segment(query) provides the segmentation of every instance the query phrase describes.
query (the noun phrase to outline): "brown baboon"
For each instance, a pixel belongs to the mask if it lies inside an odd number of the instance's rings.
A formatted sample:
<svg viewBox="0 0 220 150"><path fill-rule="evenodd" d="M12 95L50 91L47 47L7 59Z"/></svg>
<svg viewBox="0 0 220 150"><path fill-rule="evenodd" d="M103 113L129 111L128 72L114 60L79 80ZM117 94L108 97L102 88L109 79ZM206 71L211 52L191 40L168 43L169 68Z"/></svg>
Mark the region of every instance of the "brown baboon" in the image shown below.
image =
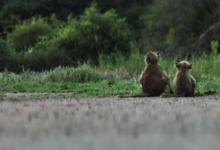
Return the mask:
<svg viewBox="0 0 220 150"><path fill-rule="evenodd" d="M194 96L195 92L196 85L196 81L192 75L191 76L190 71L192 68L192 64L191 64L187 61L183 60L185 61L183 61L176 63L176 66L177 70L176 75L173 82L174 83L174 87L176 96L182 96L186 97L190 96Z"/></svg>
<svg viewBox="0 0 220 150"><path fill-rule="evenodd" d="M159 64L159 61L160 57L159 53L154 52L150 52L146 54L145 58L145 62L146 66L140 77L140 82L142 86L143 91L146 96L160 96L165 90L167 85L169 86L171 93L172 91L170 87L169 80L169 79L166 73L162 69Z"/></svg>

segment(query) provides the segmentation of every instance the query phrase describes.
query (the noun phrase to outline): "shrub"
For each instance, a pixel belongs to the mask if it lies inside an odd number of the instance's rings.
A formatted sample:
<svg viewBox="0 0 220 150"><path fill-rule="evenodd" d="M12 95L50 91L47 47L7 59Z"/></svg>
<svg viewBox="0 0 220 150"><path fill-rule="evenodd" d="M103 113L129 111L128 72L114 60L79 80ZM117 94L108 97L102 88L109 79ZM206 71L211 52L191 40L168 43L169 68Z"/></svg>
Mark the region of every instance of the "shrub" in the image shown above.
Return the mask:
<svg viewBox="0 0 220 150"><path fill-rule="evenodd" d="M120 52L124 54L128 54L131 50L131 46L134 41L134 37L127 22L125 18L121 18L116 14L115 10L110 10L104 13L100 13L97 8L96 5L92 5L92 6L85 10L84 14L78 19L76 19L69 17L67 24L61 27L56 33L54 37L50 42L49 50L49 54L48 59L56 61L51 64L64 65L77 65L81 63L87 62L96 63L98 62L98 55L101 53L105 54L109 54L115 52Z"/></svg>
<svg viewBox="0 0 220 150"><path fill-rule="evenodd" d="M50 20L50 27L47 20L40 18L34 18L21 24L17 25L8 38L8 43L11 43L12 49L15 49L15 58L20 69L30 69L40 71L53 68L59 66L77 66L80 64L87 63L98 64L99 54L108 55L116 52L124 55L128 55L135 44L135 38L126 19L118 16L114 9L103 13L99 12L96 5L93 5L86 9L82 16L78 18L69 17L66 23L62 23L56 20Z"/></svg>
<svg viewBox="0 0 220 150"><path fill-rule="evenodd" d="M16 25L14 29L8 36L8 41L10 44L17 52L26 51L31 47L32 47L38 42L39 42L42 37L47 35L51 33L52 30L48 23L42 18L32 18L31 20L25 21L20 24Z"/></svg>
<svg viewBox="0 0 220 150"><path fill-rule="evenodd" d="M10 46L10 49L12 49L13 55L14 65L11 67L13 71L20 71L29 69L33 70L40 71L47 69L46 65L48 53L47 49L49 41L48 39L50 39L52 35L52 31L56 33L56 29L63 23L57 19L54 15L49 18L33 18L20 24L16 25L16 26L13 32L8 35L7 39ZM38 46L41 45L41 47Z"/></svg>

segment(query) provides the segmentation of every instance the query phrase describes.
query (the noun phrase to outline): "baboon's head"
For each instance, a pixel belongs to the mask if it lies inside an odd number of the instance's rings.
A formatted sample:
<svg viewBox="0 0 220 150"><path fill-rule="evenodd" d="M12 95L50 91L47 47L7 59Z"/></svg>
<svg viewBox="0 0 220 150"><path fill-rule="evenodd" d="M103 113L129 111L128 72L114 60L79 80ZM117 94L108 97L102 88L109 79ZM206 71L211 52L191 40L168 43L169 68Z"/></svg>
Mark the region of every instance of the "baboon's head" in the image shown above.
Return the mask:
<svg viewBox="0 0 220 150"><path fill-rule="evenodd" d="M176 63L176 68L180 71L186 72L190 70L191 68L192 70L192 63L191 65L188 61L184 60Z"/></svg>
<svg viewBox="0 0 220 150"><path fill-rule="evenodd" d="M160 58L160 54L157 52L150 51L152 52L148 52L145 56L145 63L150 64L157 64L158 63Z"/></svg>

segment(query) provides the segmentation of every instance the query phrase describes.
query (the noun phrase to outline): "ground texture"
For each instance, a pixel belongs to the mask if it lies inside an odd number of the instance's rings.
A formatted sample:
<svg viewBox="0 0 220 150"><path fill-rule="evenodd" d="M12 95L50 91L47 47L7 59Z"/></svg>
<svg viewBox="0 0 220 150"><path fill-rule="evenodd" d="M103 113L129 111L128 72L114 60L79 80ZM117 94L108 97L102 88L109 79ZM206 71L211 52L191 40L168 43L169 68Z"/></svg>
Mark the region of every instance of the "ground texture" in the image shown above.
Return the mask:
<svg viewBox="0 0 220 150"><path fill-rule="evenodd" d="M219 150L220 146L220 96L207 96L209 97L185 98L120 98L114 97L110 98L90 99L64 98L54 99L47 98L42 100L20 101L13 102L11 101L5 101L0 102L0 149L3 150L187 150Z"/></svg>

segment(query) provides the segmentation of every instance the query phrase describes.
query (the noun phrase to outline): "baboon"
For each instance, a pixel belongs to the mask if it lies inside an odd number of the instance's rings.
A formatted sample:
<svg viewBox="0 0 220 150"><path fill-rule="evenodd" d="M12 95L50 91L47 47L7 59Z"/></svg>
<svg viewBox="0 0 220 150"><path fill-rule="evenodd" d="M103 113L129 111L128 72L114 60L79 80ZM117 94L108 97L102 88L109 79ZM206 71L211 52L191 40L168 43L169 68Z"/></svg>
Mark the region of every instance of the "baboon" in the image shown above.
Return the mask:
<svg viewBox="0 0 220 150"><path fill-rule="evenodd" d="M183 61L176 63L176 66L177 70L176 75L173 81L175 91L175 95L178 96L188 97L189 96L194 96L195 92L196 85L196 81L194 77L190 74L190 70L192 69L192 64L191 64L187 61L183 60Z"/></svg>
<svg viewBox="0 0 220 150"><path fill-rule="evenodd" d="M167 86L168 85L170 89L170 92L172 92L169 82L169 79L166 73L162 69L160 65L159 66L160 54L156 52L150 52L145 55L145 64L146 64L145 68L140 77L140 84L142 85L142 89L145 96L160 96L165 90Z"/></svg>

